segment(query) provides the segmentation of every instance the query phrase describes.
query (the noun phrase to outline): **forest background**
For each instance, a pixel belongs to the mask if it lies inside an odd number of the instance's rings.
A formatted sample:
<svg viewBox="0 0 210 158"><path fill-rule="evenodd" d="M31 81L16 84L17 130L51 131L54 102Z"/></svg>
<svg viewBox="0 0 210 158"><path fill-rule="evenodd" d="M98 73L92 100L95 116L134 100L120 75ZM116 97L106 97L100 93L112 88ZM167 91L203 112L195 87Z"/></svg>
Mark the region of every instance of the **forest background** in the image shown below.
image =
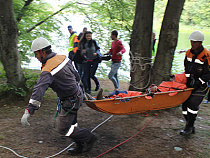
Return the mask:
<svg viewBox="0 0 210 158"><path fill-rule="evenodd" d="M27 0L28 4L21 0L14 0L13 3L15 15L18 26L18 50L21 56L21 60L22 64L29 63L32 58L33 54L30 49L31 42L37 37L41 36L49 39L55 49L57 54L67 54L68 40L69 33L68 35L65 23L71 24L73 21L75 30L78 30L76 23L83 19L84 26L88 26L94 34L94 38L100 43L101 51L105 53L111 46L110 32L114 29L118 30L120 34L119 38L125 43L126 47L129 47L129 45L135 13L136 1L132 0L116 1L71 1L72 2L64 1L59 1ZM186 49L190 47L189 43L187 39L190 33L195 30L201 30L208 37L210 33L210 8L208 7L210 2L206 0L188 0L190 1L185 1L184 8L181 15L179 33L183 33L188 44L186 46L182 45L181 49ZM153 29L156 34L157 42L167 2L167 0L157 0L155 2L153 22ZM101 77L106 77L110 66L110 62L103 62L100 66L96 74ZM172 69L172 73L180 72L183 68L180 64L183 60L184 53L173 59L175 60L174 65ZM37 75L29 74L25 73L30 88L34 86ZM121 71L129 73L129 59L127 55L123 60ZM122 73L120 73L120 79L129 81L129 76ZM1 77L5 79L5 73L3 67L1 67ZM9 88L3 84L0 89ZM208 46L208 40L205 40L204 45ZM75 18L69 18L71 17L76 17L81 18L80 20ZM82 30L81 24L79 30ZM185 44L187 42L180 42ZM176 50L179 51L180 47ZM128 55L129 50L127 50Z"/></svg>

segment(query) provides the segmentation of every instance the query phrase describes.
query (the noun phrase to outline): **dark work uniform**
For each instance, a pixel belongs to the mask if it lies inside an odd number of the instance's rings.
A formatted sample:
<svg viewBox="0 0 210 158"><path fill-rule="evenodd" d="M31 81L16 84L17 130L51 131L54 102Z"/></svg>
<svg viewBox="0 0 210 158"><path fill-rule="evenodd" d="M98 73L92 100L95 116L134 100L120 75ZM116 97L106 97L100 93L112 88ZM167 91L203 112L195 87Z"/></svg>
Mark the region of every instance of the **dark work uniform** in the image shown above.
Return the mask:
<svg viewBox="0 0 210 158"><path fill-rule="evenodd" d="M55 53L51 53L43 60L42 65L41 74L39 79L37 83L34 87L34 90L30 99L29 104L27 108L30 114L34 114L34 110L38 110L40 106L45 92L49 87L53 89L57 94L61 101L61 107L58 116L58 130L61 134L69 137L73 139L73 141L82 142L87 142L91 139L92 133L86 129L82 129L77 126L77 111L80 107L82 103L83 99L83 93L81 88L78 84L80 78L77 72L72 65L71 61L63 55L56 55ZM75 107L67 114L66 114L73 105ZM75 104L71 103L75 102Z"/></svg>
<svg viewBox="0 0 210 158"><path fill-rule="evenodd" d="M210 52L206 49L201 46L196 54L192 49L190 49L186 52L186 56L184 62L185 69L185 73L187 78L187 87L193 87L194 89L191 95L182 105L183 114L186 120L186 127L194 127L194 123L196 119L199 110L199 106L203 99L206 93L205 88L206 88L206 84L210 79Z"/></svg>

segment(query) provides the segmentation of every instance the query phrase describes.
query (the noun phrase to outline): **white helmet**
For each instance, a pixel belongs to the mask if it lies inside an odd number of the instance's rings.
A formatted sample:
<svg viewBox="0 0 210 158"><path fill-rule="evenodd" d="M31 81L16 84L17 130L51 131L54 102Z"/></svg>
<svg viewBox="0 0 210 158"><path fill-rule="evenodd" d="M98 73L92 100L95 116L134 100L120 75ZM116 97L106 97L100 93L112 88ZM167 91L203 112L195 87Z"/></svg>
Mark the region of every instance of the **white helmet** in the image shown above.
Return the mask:
<svg viewBox="0 0 210 158"><path fill-rule="evenodd" d="M204 41L204 34L200 31L194 31L190 36L188 39L194 41Z"/></svg>
<svg viewBox="0 0 210 158"><path fill-rule="evenodd" d="M50 44L48 40L44 38L40 37L41 38L37 38L32 42L31 49L33 52L40 50L46 47L50 46Z"/></svg>

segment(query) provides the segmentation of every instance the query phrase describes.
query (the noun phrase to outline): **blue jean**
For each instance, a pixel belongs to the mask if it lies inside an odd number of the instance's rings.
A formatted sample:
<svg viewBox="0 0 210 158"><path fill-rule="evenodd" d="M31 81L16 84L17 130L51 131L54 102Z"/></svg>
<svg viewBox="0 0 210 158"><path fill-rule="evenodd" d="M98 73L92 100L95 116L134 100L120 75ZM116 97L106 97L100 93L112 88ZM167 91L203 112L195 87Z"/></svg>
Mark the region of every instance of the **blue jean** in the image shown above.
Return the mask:
<svg viewBox="0 0 210 158"><path fill-rule="evenodd" d="M118 70L121 65L121 62L118 63L117 61L117 63L113 62L111 64L111 71L110 71L108 76L111 81L113 82L115 89L119 89L119 85L118 74Z"/></svg>
<svg viewBox="0 0 210 158"><path fill-rule="evenodd" d="M82 82L83 82L84 72L84 64L76 63L77 67L76 65L77 69L77 70L80 76Z"/></svg>
<svg viewBox="0 0 210 158"><path fill-rule="evenodd" d="M84 79L83 77L84 82L85 92L90 93L91 93L91 78L93 79L96 85L99 85L99 82L96 76L95 75L96 71L98 67L98 61L96 60L92 60L94 61L89 61L84 64Z"/></svg>

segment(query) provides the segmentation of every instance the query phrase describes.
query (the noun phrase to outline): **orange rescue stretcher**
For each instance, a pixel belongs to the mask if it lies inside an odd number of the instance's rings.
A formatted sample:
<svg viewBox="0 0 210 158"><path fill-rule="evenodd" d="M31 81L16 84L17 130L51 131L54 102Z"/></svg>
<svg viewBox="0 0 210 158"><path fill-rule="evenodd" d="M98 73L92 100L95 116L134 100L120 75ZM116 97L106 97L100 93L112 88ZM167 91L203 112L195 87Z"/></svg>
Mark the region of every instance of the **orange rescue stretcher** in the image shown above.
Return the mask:
<svg viewBox="0 0 210 158"><path fill-rule="evenodd" d="M112 97L101 100L87 100L85 101L86 105L95 110L101 112L116 115L124 115L137 113L141 113L169 108L175 107L176 106L182 103L189 98L193 89L194 88L187 88L185 84L186 82L185 74L176 74L174 80L172 81L163 81L158 87L159 91L161 92L149 93L145 93L134 91L127 91L127 94L121 93L117 95L112 96Z"/></svg>

